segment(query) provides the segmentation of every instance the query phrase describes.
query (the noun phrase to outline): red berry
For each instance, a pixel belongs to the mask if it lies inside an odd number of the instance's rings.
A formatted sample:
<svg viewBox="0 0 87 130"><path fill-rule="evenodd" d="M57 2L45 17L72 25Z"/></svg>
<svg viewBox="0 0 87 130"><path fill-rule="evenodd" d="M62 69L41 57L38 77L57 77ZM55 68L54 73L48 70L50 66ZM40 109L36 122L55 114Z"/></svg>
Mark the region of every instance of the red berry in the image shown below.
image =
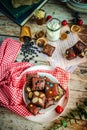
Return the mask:
<svg viewBox="0 0 87 130"><path fill-rule="evenodd" d="M81 19L80 18L77 22L78 25L81 26L83 25L83 20Z"/></svg>
<svg viewBox="0 0 87 130"><path fill-rule="evenodd" d="M65 20L64 20L60 23L64 26L67 25L67 21Z"/></svg>
<svg viewBox="0 0 87 130"><path fill-rule="evenodd" d="M71 55L73 58L76 57L75 53L71 53Z"/></svg>
<svg viewBox="0 0 87 130"><path fill-rule="evenodd" d="M64 110L63 107L62 107L59 105L58 105L55 110L56 110L57 113L61 114L63 111Z"/></svg>
<svg viewBox="0 0 87 130"><path fill-rule="evenodd" d="M50 15L48 15L46 19L48 21L50 19L52 19L52 16Z"/></svg>

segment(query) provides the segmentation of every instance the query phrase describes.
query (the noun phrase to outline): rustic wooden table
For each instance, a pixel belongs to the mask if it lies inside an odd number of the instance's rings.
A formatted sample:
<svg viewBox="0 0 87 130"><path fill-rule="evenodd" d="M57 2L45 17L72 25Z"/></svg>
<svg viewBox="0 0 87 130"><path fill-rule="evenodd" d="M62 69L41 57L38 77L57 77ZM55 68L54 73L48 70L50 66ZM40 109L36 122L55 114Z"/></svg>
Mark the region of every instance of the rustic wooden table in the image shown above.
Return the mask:
<svg viewBox="0 0 87 130"><path fill-rule="evenodd" d="M81 64L80 63L72 74L71 73L70 79L69 90L70 88L69 101L67 108L63 114L63 116L70 110L75 108L77 102L81 102L85 99L87 99L87 62ZM4 108L0 107L0 130L36 130L46 130L56 122L58 122L61 118L61 117L56 120L52 121L54 122L40 124L38 123L33 122L16 115L8 110ZM72 15L73 11L66 6L67 5L60 3L62 2L58 2L55 0L50 0L41 8L44 9L46 11L47 15L51 15L60 19L61 20L65 19L68 20L72 19ZM12 36L13 38L18 37L19 39L20 33L20 26L14 23L8 18L1 13L0 14L0 37L4 35L5 38L5 36L10 37ZM72 125L70 124L69 123L67 128L60 128L60 130L87 130L87 122L86 122L83 120L79 120L77 124L73 122ZM39 26L33 21L32 23L32 20L30 20L25 24L32 28L32 35L42 27L40 26ZM87 24L86 14L80 14L85 24ZM44 25L43 24L42 29L44 29Z"/></svg>

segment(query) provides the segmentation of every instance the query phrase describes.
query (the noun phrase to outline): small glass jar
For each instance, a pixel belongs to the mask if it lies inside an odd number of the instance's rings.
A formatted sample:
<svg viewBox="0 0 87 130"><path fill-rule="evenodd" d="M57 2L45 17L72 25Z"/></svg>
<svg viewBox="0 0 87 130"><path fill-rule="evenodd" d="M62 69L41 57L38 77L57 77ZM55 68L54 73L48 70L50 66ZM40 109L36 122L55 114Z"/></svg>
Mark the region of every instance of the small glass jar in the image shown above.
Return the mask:
<svg viewBox="0 0 87 130"><path fill-rule="evenodd" d="M60 36L60 32L61 24L60 20L56 18L51 18L53 19L48 20L46 24L46 33L48 40L53 41L54 41L58 40Z"/></svg>
<svg viewBox="0 0 87 130"><path fill-rule="evenodd" d="M34 14L34 18L37 24L40 25L45 24L46 18L46 12L44 10L40 9L38 10L36 10Z"/></svg>

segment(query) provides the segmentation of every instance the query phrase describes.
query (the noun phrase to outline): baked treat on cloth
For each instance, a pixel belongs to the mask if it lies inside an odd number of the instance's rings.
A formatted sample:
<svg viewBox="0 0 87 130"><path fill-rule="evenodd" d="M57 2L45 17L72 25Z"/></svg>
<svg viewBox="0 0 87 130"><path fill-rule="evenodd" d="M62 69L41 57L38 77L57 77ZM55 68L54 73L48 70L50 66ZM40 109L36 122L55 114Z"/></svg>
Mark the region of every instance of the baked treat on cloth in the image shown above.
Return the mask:
<svg viewBox="0 0 87 130"><path fill-rule="evenodd" d="M87 34L83 34L82 33L78 34L79 38L83 41L86 46L87 44Z"/></svg>
<svg viewBox="0 0 87 130"><path fill-rule="evenodd" d="M57 101L65 94L65 91L59 83L57 88L58 90L58 95L53 98L56 102Z"/></svg>
<svg viewBox="0 0 87 130"><path fill-rule="evenodd" d="M80 41L77 41L75 45L70 48L69 48L65 51L65 55L66 59L70 60L76 58L78 55L81 59L82 58L84 57L86 52L87 52L87 45L85 45L82 41L78 40Z"/></svg>
<svg viewBox="0 0 87 130"><path fill-rule="evenodd" d="M85 56L85 52L86 50L87 52L86 48L87 50L87 46L83 43L84 42L78 41L73 47L77 56L81 57L81 58Z"/></svg>
<svg viewBox="0 0 87 130"><path fill-rule="evenodd" d="M47 108L52 105L54 104L54 100L51 98L46 98L45 107L46 108Z"/></svg>
<svg viewBox="0 0 87 130"><path fill-rule="evenodd" d="M55 47L49 44L46 44L43 49L43 53L49 55L47 56L52 56L53 53L55 49Z"/></svg>
<svg viewBox="0 0 87 130"><path fill-rule="evenodd" d="M58 88L57 90L58 84L56 83L46 82L45 91L47 99L48 98L53 98L53 97L58 95Z"/></svg>
<svg viewBox="0 0 87 130"><path fill-rule="evenodd" d="M33 77L32 80L32 90L43 90L45 86L45 79L42 77Z"/></svg>
<svg viewBox="0 0 87 130"><path fill-rule="evenodd" d="M48 78L46 78L45 87L45 92L47 99L50 98L54 99L56 96L62 97L64 94L64 89L62 89L62 87L57 83L55 83ZM60 92L60 90L61 90L61 91Z"/></svg>
<svg viewBox="0 0 87 130"><path fill-rule="evenodd" d="M44 108L45 104L46 97L44 93L43 92L35 91L33 94L32 103L36 105L37 106Z"/></svg>
<svg viewBox="0 0 87 130"><path fill-rule="evenodd" d="M27 74L26 77L26 86L32 87L32 79L33 77L37 77L39 75L35 74Z"/></svg>
<svg viewBox="0 0 87 130"><path fill-rule="evenodd" d="M73 48L72 46L71 48L67 49L65 53L65 56L67 60L71 60L77 57Z"/></svg>
<svg viewBox="0 0 87 130"><path fill-rule="evenodd" d="M33 103L29 103L27 106L27 108L32 114L37 115L39 112L39 108L35 105Z"/></svg>

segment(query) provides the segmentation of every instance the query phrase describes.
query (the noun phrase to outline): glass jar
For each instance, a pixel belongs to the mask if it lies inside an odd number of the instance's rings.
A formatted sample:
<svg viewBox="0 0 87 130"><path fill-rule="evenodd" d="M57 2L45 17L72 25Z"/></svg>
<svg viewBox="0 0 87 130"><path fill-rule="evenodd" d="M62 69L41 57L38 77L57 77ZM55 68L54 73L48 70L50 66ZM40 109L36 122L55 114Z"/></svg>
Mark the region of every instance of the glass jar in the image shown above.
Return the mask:
<svg viewBox="0 0 87 130"><path fill-rule="evenodd" d="M46 18L46 12L44 10L40 9L38 10L36 10L34 14L34 18L37 24L40 25L45 24Z"/></svg>
<svg viewBox="0 0 87 130"><path fill-rule="evenodd" d="M46 24L46 33L48 40L53 41L54 41L58 40L60 36L60 32L61 24L60 20L56 18L51 18L53 19L48 20Z"/></svg>

